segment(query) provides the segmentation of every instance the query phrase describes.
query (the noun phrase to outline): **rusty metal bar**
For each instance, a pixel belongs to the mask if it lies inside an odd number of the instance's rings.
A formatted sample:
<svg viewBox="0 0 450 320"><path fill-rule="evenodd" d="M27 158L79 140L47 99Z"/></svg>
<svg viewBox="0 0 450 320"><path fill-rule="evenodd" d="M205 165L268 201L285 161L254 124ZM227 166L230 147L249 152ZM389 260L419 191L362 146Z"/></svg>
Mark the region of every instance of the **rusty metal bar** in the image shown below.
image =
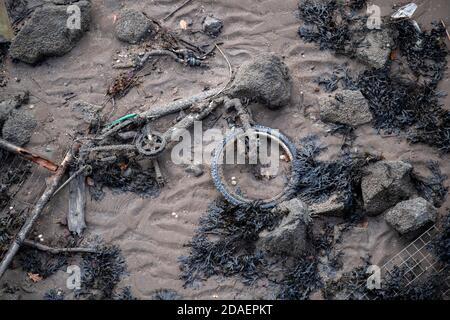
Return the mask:
<svg viewBox="0 0 450 320"><path fill-rule="evenodd" d="M0 148L1 148L5 150L18 155L43 167L50 171L55 172L58 170L58 165L57 165L51 161L43 157L33 153L23 148L17 146L5 140L1 139L0 140Z"/></svg>

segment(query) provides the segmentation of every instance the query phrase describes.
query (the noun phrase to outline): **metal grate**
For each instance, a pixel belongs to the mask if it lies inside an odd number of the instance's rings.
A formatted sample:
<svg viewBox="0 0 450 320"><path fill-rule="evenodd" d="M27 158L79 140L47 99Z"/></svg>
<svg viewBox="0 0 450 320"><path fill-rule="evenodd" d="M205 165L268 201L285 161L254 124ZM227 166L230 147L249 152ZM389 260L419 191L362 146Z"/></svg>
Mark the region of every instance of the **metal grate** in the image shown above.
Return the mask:
<svg viewBox="0 0 450 320"><path fill-rule="evenodd" d="M410 285L421 277L428 271L436 273L441 273L445 268L439 264L437 259L431 251L431 243L437 232L436 227L433 225L416 239L393 257L380 268L382 275L393 275L394 268L404 268L406 271L404 275L408 287ZM450 276L446 278L444 289L444 298L446 299L450 298ZM371 299L364 293L361 297L363 299ZM350 293L345 299L349 299L352 293Z"/></svg>

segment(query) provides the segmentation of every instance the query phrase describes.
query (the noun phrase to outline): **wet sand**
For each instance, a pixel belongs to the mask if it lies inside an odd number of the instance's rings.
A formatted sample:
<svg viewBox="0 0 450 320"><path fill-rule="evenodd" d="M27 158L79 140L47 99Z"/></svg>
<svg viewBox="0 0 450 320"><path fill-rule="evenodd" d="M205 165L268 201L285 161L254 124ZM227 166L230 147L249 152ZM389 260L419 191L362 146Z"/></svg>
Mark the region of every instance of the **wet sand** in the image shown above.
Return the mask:
<svg viewBox="0 0 450 320"><path fill-rule="evenodd" d="M196 178L188 175L182 167L170 162L170 152L166 152L161 161L163 173L169 181L156 199L143 199L133 194L108 194L102 202L89 200L87 204L87 236L100 235L109 243L120 246L127 261L129 273L120 286L130 285L137 298L150 298L153 291L162 288L173 288L186 298L197 299L218 299L271 298L273 293L263 287L257 289L246 287L237 279L222 281L212 278L195 288L183 288L179 276L178 256L189 253L184 245L191 239L200 217L205 211L209 203L219 195L213 184L207 167L203 176ZM179 29L179 20L188 17L194 21L192 28L200 28L201 18L210 13L224 21L224 28L219 40L224 42L222 47L235 68L259 52L273 52L283 57L290 69L294 85L292 103L277 111L272 111L260 105L251 106L256 123L280 130L297 143L301 138L314 132L330 148L322 158L334 159L339 151L343 137L327 135L328 126L318 120L317 99L326 94L323 90L315 93L317 77L348 60L327 51L320 51L315 44L307 44L299 39L297 32L300 22L296 17L297 1L258 0L220 0L216 1L194 1L169 19L165 24L190 38L189 34ZM60 160L73 134L77 131L80 121L65 102L63 95L72 92L76 94L76 98L96 104L102 104L108 85L119 72L111 67L116 52L125 46L114 38L114 18L123 4L131 8L141 9L154 19L160 19L178 5L179 1L135 1L93 0L93 21L91 29L71 52L62 57L48 59L34 67L8 60L6 66L10 79L8 87L0 90L27 89L32 93L30 104L40 124L28 147L46 155L56 161ZM117 118L131 111L144 110L143 105L156 105L201 92L204 88L222 85L228 80L228 69L226 63L218 53L210 62L211 68L206 70L184 67L167 58L161 58L155 64L157 69L143 79L143 83L122 99L118 100L112 118ZM389 228L381 217L367 219L367 223L344 237L345 259L344 271L360 263L359 257L370 253L374 264L382 264L404 245L395 232ZM450 155L441 156L435 149L420 144L411 146L403 137L381 137L370 124L356 129L355 148L380 153L388 160L408 160L421 171L427 160L437 160L444 174L450 174ZM36 284L30 284L25 273L19 269L8 271L0 283L10 282L23 287L16 298L40 299L48 288L65 288L66 274L62 271ZM66 228L57 224L67 213L67 190L53 200L35 229L47 239L66 232ZM423 12L417 20L427 29L432 19L442 19L449 26L450 2L443 0L436 1L418 1ZM383 15L391 12L392 1L372 1L381 7ZM450 92L450 78L448 70L440 86L442 90ZM168 121L162 121L156 127L167 128ZM450 204L449 200L439 210L442 214ZM442 99L446 107L450 106L450 97ZM225 129L225 123L220 121L214 127ZM205 37L195 36L200 41L214 41ZM301 91L306 96L302 104Z"/></svg>

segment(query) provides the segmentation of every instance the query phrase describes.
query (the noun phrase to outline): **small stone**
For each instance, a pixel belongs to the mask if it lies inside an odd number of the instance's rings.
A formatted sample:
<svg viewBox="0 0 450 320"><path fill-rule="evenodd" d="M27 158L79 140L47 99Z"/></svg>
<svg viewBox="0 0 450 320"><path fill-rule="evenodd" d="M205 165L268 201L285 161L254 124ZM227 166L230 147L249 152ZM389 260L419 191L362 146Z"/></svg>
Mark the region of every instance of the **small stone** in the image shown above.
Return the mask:
<svg viewBox="0 0 450 320"><path fill-rule="evenodd" d="M194 176L195 177L199 177L203 175L204 173L203 166L200 164L190 164L185 170L185 172Z"/></svg>
<svg viewBox="0 0 450 320"><path fill-rule="evenodd" d="M116 23L115 30L116 35L119 40L133 44L137 43L155 32L154 28L151 22L142 12L130 9L123 9L119 14L118 19Z"/></svg>
<svg viewBox="0 0 450 320"><path fill-rule="evenodd" d="M234 187L235 186L237 185L237 181L233 180L232 179L231 183Z"/></svg>
<svg viewBox="0 0 450 320"><path fill-rule="evenodd" d="M81 119L86 123L92 125L98 122L99 120L99 114L103 107L93 104L80 100L77 101L74 101L71 105L71 109L77 113L78 113L80 119Z"/></svg>
<svg viewBox="0 0 450 320"><path fill-rule="evenodd" d="M203 31L207 34L213 37L217 37L220 33L223 27L223 22L220 20L216 18L212 17L206 17L203 22L202 27L203 25Z"/></svg>

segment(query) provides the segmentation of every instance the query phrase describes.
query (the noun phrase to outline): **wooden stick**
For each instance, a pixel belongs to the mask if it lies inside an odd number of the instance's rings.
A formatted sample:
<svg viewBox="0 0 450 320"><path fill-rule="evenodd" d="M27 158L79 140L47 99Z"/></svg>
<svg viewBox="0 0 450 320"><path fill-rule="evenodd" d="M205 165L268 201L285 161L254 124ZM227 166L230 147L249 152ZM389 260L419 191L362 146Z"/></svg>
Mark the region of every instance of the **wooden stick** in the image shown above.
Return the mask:
<svg viewBox="0 0 450 320"><path fill-rule="evenodd" d="M187 0L179 6L174 10L167 15L167 16L163 18L163 21L165 21L169 18L174 14L180 10L192 1L193 0Z"/></svg>
<svg viewBox="0 0 450 320"><path fill-rule="evenodd" d="M30 215L24 224L11 245L0 264L0 279L1 279L25 239L42 212L44 208L48 203L52 197L74 156L74 154L79 150L79 144L67 153L64 159L55 174L48 179L46 189L35 205Z"/></svg>
<svg viewBox="0 0 450 320"><path fill-rule="evenodd" d="M58 168L58 165L57 165L51 161L43 157L33 153L23 148L17 146L5 140L1 139L0 140L0 148L1 148L9 152L16 154L45 168L49 170L49 171L56 172Z"/></svg>
<svg viewBox="0 0 450 320"><path fill-rule="evenodd" d="M27 239L23 241L24 245L37 249L41 251L48 252L52 254L67 253L96 253L97 251L96 249L90 248L83 248L79 247L69 248L56 248L50 247Z"/></svg>

